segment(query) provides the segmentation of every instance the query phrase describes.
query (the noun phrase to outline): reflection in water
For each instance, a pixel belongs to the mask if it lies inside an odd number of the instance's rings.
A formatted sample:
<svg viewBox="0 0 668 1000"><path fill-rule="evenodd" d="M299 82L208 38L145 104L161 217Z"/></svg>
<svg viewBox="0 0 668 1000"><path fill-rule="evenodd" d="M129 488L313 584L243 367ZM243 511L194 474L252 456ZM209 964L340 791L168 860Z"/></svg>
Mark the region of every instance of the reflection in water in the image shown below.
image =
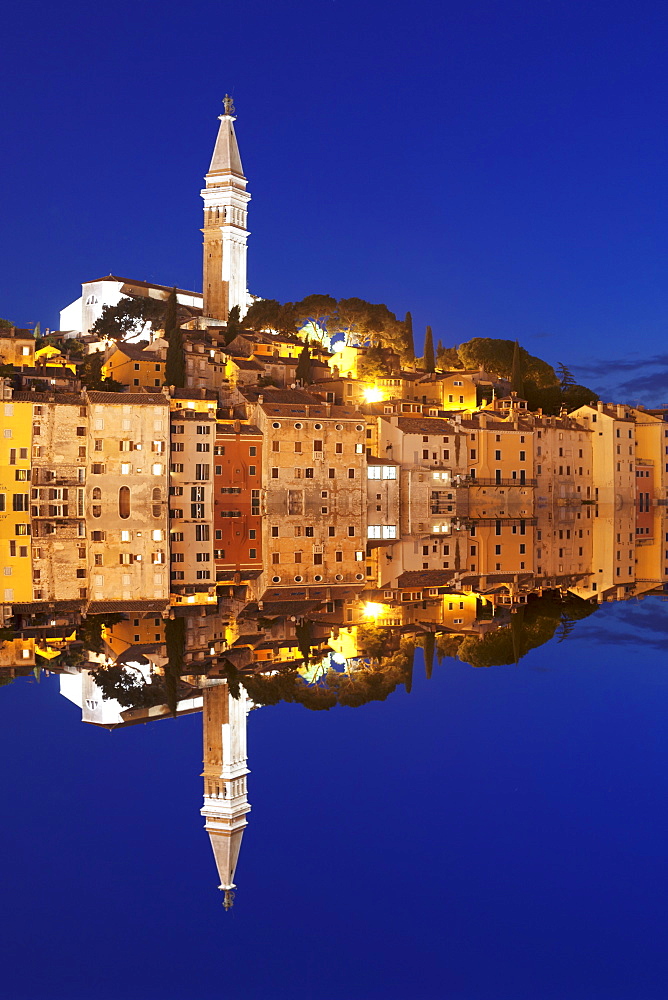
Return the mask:
<svg viewBox="0 0 668 1000"><path fill-rule="evenodd" d="M579 620L594 613L603 601L623 600L663 591L666 578L657 549L665 531L665 508L655 505L651 535L642 537L642 553L635 536L635 507L607 509L588 504L551 506L530 517L489 516L473 517L469 504L466 518L448 517L446 538L424 533L367 546L365 553L367 584L293 587L266 586L263 573L244 580L223 580L194 606L177 599L92 602L61 600L16 603L9 608L0 648L3 682L43 669L60 674L60 692L81 709L83 722L111 729L191 713L203 713L203 812L226 909L233 904L235 873L249 806L246 791L246 730L249 711L286 700L316 711L386 700L400 685L410 692L416 648L422 648L427 678L450 657L479 668L518 663L528 652L550 641L567 643ZM499 569L475 576L463 566L473 550L478 563L490 556ZM617 585L618 544L631 568L643 565L643 579L633 572ZM428 560L437 548L439 561L451 561L457 569L414 569L416 558ZM268 563L276 550L273 518L267 520L262 533ZM293 530L292 521L275 519L280 531Z"/></svg>

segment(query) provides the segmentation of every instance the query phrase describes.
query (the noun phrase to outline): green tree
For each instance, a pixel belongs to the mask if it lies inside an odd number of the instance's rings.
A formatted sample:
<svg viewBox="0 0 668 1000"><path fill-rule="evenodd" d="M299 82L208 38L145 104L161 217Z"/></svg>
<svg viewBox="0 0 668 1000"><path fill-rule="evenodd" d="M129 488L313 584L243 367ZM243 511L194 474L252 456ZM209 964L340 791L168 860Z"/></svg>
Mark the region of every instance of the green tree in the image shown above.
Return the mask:
<svg viewBox="0 0 668 1000"><path fill-rule="evenodd" d="M11 329L16 325L11 321L0 318L0 329Z"/></svg>
<svg viewBox="0 0 668 1000"><path fill-rule="evenodd" d="M366 352L358 358L357 365L358 377L362 380L370 382L374 382L379 379L387 377L392 373L388 361L387 352L381 347L373 346L366 350Z"/></svg>
<svg viewBox="0 0 668 1000"><path fill-rule="evenodd" d="M77 376L85 387L90 390L114 392L125 392L125 386L116 380L103 376L102 370L104 363L103 353L96 351L86 356L77 370Z"/></svg>
<svg viewBox="0 0 668 1000"><path fill-rule="evenodd" d="M240 317L240 309L237 304L230 309L224 336L224 341L226 346L232 342L238 334L242 332L242 327Z"/></svg>
<svg viewBox="0 0 668 1000"><path fill-rule="evenodd" d="M176 287L170 294L165 313L165 338L168 342L165 369L165 384L177 387L185 387L185 366L183 336L177 315Z"/></svg>
<svg viewBox="0 0 668 1000"><path fill-rule="evenodd" d="M275 299L255 300L248 311L242 323L243 328L247 330L268 331L285 334L294 334L296 320L294 304L290 303L282 304Z"/></svg>
<svg viewBox="0 0 668 1000"><path fill-rule="evenodd" d="M428 325L426 328L424 354L424 369L427 373L431 373L435 372L435 363L433 339L432 328Z"/></svg>
<svg viewBox="0 0 668 1000"><path fill-rule="evenodd" d="M514 344L511 377L511 390L517 393L521 398L523 394L523 390L522 367L520 349L517 339Z"/></svg>
<svg viewBox="0 0 668 1000"><path fill-rule="evenodd" d="M425 669L427 679L431 678L433 670L433 665L435 649L435 634L432 632L428 632L424 635L423 642Z"/></svg>
<svg viewBox="0 0 668 1000"><path fill-rule="evenodd" d="M473 369L482 368L488 372L508 379L512 377L514 342L510 340L489 338L474 338L458 347L458 355L464 367ZM529 379L539 388L557 384L558 380L553 368L546 362L529 354L525 349L520 347L520 355L524 380Z"/></svg>
<svg viewBox="0 0 668 1000"><path fill-rule="evenodd" d="M308 339L304 345L299 357L296 369L296 379L302 383L302 385L307 385L311 383L311 359Z"/></svg>
<svg viewBox="0 0 668 1000"><path fill-rule="evenodd" d="M414 339L412 315L410 311L407 310L404 321L404 349L402 353L402 359L409 363L414 362L415 358Z"/></svg>
<svg viewBox="0 0 668 1000"><path fill-rule="evenodd" d="M331 296L323 294L313 294L294 304L295 316L295 326L300 329L308 326L309 337L322 340L329 335L332 317L336 316L337 308L337 301Z"/></svg>
<svg viewBox="0 0 668 1000"><path fill-rule="evenodd" d="M445 348L439 340L436 355L437 365L439 369L444 371L461 370L463 366L458 354L458 347L453 347Z"/></svg>
<svg viewBox="0 0 668 1000"><path fill-rule="evenodd" d="M91 332L99 336L115 340L123 340L128 337L143 334L148 323L158 328L162 326L166 308L166 302L147 297L123 297L116 306L104 306L101 315L93 326Z"/></svg>
<svg viewBox="0 0 668 1000"><path fill-rule="evenodd" d="M178 326L178 308L176 288L172 288L165 305L163 322L164 326L164 337L168 342L173 335Z"/></svg>
<svg viewBox="0 0 668 1000"><path fill-rule="evenodd" d="M562 363L557 363L556 372L562 391L568 388L576 385L576 381L570 370Z"/></svg>

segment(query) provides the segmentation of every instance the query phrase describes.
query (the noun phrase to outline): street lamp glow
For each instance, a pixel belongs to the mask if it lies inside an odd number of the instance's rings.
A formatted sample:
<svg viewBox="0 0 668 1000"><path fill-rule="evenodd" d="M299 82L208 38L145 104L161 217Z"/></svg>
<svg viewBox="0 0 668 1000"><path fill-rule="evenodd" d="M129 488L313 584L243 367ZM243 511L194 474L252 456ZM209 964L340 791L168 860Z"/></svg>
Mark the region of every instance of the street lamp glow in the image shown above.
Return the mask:
<svg viewBox="0 0 668 1000"><path fill-rule="evenodd" d="M383 392L380 388L376 387L370 387L364 390L364 398L367 403L380 402L383 398Z"/></svg>
<svg viewBox="0 0 668 1000"><path fill-rule="evenodd" d="M365 617L372 618L379 618L385 611L386 606L384 604L375 602L366 602L365 604L363 613Z"/></svg>

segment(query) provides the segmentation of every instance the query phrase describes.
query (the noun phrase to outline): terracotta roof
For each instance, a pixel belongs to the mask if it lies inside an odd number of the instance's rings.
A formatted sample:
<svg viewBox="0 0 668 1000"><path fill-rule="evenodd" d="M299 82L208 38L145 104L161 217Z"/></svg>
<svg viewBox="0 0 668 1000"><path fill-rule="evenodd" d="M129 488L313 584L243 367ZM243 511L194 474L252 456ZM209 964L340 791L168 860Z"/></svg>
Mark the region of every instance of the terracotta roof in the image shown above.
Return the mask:
<svg viewBox="0 0 668 1000"><path fill-rule="evenodd" d="M116 342L116 349L132 360L142 360L151 362L156 361L161 361L162 359L158 351L150 351L150 345L141 343L120 343ZM113 358L115 351L108 357Z"/></svg>
<svg viewBox="0 0 668 1000"><path fill-rule="evenodd" d="M258 361L249 358L233 357L229 358L238 368L242 370L263 371L265 366Z"/></svg>
<svg viewBox="0 0 668 1000"><path fill-rule="evenodd" d="M145 600L93 601L88 605L87 614L115 613L132 612L161 612L169 607L169 599L162 600Z"/></svg>
<svg viewBox="0 0 668 1000"><path fill-rule="evenodd" d="M66 393L50 391L44 392L21 391L12 393L12 400L19 401L27 401L37 403L51 402L63 405L82 405L83 399L82 395L77 393Z"/></svg>
<svg viewBox="0 0 668 1000"><path fill-rule="evenodd" d="M183 399L195 401L201 401L202 399L211 400L217 400L219 395L213 390L208 388L204 389L189 387L185 388L179 387L169 387L174 389L170 394L171 398L179 399Z"/></svg>
<svg viewBox="0 0 668 1000"><path fill-rule="evenodd" d="M159 392L154 394L146 393L139 393L92 391L92 390L87 393L89 401L94 404L139 405L161 405L168 406L168 399L163 393Z"/></svg>
<svg viewBox="0 0 668 1000"><path fill-rule="evenodd" d="M450 583L455 573L455 570L424 570L420 571L408 571L401 574L397 581L397 588L413 588L422 590L425 587L445 586Z"/></svg>
<svg viewBox="0 0 668 1000"><path fill-rule="evenodd" d="M399 417L398 422L398 428L406 433L413 434L417 433L426 434L430 434L453 433L455 426L452 421L445 418L433 417L421 417L417 415L409 417Z"/></svg>
<svg viewBox="0 0 668 1000"><path fill-rule="evenodd" d="M241 423L240 430L236 431L233 424L229 423L222 423L218 422L216 433L217 435L234 434L239 433L242 435L247 434L257 436L262 436L262 431L257 426Z"/></svg>

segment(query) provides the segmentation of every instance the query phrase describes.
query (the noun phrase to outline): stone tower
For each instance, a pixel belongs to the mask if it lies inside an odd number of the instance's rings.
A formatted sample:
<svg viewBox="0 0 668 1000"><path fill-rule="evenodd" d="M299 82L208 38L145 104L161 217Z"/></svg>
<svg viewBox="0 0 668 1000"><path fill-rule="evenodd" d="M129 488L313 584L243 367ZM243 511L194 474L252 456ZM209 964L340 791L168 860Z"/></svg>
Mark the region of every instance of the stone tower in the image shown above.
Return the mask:
<svg viewBox="0 0 668 1000"><path fill-rule="evenodd" d="M251 810L247 800L246 776L249 772L247 768L246 732L247 716L250 706L245 690L241 686L239 699L232 698L227 682L204 689L203 720L204 803L201 813L205 818L205 828L208 832L220 880L219 888L224 892L224 904L226 909L232 905L235 873L244 829L247 825L246 814Z"/></svg>
<svg viewBox="0 0 668 1000"><path fill-rule="evenodd" d="M244 175L234 129L234 105L227 94L224 101L224 114L219 116L220 124L214 152L201 194L204 202L203 279L203 316L226 321L231 307L238 306L242 318L247 310L247 206L250 196L246 189L247 182Z"/></svg>

